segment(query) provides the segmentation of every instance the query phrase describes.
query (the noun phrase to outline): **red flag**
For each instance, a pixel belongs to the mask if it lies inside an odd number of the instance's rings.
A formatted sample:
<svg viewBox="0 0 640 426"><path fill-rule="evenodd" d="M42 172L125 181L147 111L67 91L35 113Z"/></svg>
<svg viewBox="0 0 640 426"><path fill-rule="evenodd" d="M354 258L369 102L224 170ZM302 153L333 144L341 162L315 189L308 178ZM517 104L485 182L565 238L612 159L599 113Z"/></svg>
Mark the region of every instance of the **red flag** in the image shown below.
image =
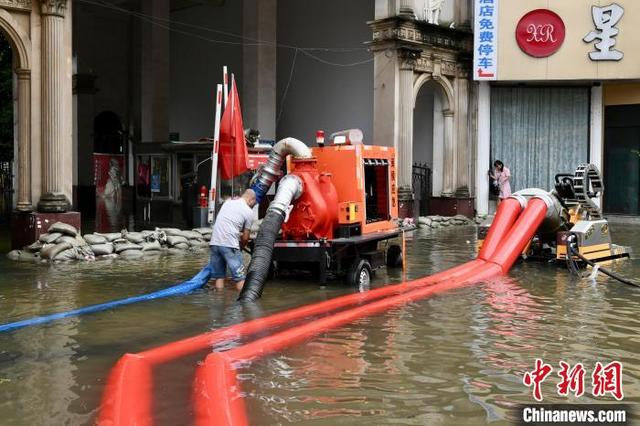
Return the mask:
<svg viewBox="0 0 640 426"><path fill-rule="evenodd" d="M247 162L248 156L247 148L244 137L244 131L239 98L236 85L233 79L230 96L220 124L220 134L219 157L218 162L222 179L227 180L242 174L248 170L248 166Z"/></svg>

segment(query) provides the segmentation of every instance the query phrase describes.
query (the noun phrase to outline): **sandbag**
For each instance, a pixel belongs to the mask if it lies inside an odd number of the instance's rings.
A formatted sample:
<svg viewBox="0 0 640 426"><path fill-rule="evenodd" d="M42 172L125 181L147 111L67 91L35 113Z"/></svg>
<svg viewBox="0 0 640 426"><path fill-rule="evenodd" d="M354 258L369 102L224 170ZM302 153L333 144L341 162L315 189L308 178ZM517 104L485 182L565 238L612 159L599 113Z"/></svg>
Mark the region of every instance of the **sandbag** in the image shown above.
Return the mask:
<svg viewBox="0 0 640 426"><path fill-rule="evenodd" d="M56 240L62 236L62 233L56 232L52 232L54 233L47 233L40 235L39 241L46 244L51 244L55 242Z"/></svg>
<svg viewBox="0 0 640 426"><path fill-rule="evenodd" d="M205 241L198 239L190 239L188 242L191 247L205 247L209 245L210 244L206 241Z"/></svg>
<svg viewBox="0 0 640 426"><path fill-rule="evenodd" d="M59 238L54 242L57 244L64 242L68 242L70 244L74 247L78 247L87 245L87 244L80 236L72 237L67 235L63 235L63 236Z"/></svg>
<svg viewBox="0 0 640 426"><path fill-rule="evenodd" d="M35 261L37 258L35 254L28 251L22 250L12 250L14 251L10 251L7 255L7 258L14 261Z"/></svg>
<svg viewBox="0 0 640 426"><path fill-rule="evenodd" d="M103 244L107 242L108 240L104 236L96 234L87 234L85 235L84 236L84 240L90 245Z"/></svg>
<svg viewBox="0 0 640 426"><path fill-rule="evenodd" d="M164 232L167 236L180 236L182 235L182 231L180 229L174 228L160 228L160 230Z"/></svg>
<svg viewBox="0 0 640 426"><path fill-rule="evenodd" d="M183 250L185 250L189 248L189 244L186 242L181 242L172 246L172 248Z"/></svg>
<svg viewBox="0 0 640 426"><path fill-rule="evenodd" d="M187 231L185 230L184 232L183 230L181 235L189 240L194 239L201 239L203 238L202 234L199 233L194 231Z"/></svg>
<svg viewBox="0 0 640 426"><path fill-rule="evenodd" d="M109 243L103 243L105 244L101 244L91 245L90 247L94 254L97 256L109 255L113 253L114 249L113 244Z"/></svg>
<svg viewBox="0 0 640 426"><path fill-rule="evenodd" d="M203 227L199 228L195 228L191 230L198 233L199 233L202 235L210 235L212 232L212 228L210 227Z"/></svg>
<svg viewBox="0 0 640 426"><path fill-rule="evenodd" d="M183 243L188 245L188 239L182 236L167 236L167 241L170 246L175 247L178 243Z"/></svg>
<svg viewBox="0 0 640 426"><path fill-rule="evenodd" d="M119 255L115 253L111 253L113 254L100 255L100 256L95 259L97 260L101 260L114 259L119 257Z"/></svg>
<svg viewBox="0 0 640 426"><path fill-rule="evenodd" d="M122 238L122 234L120 233L95 233L95 235L97 235L102 236L106 238L108 242L113 242L114 240Z"/></svg>
<svg viewBox="0 0 640 426"><path fill-rule="evenodd" d="M157 241L153 241L149 242L144 242L139 245L142 247L142 251L160 251L162 248L159 242Z"/></svg>
<svg viewBox="0 0 640 426"><path fill-rule="evenodd" d="M37 252L41 250L43 247L43 243L39 241L36 241L30 245L25 247L25 249L33 253L33 252Z"/></svg>
<svg viewBox="0 0 640 426"><path fill-rule="evenodd" d="M50 259L48 260L54 259L57 254L65 250L72 248L71 244L67 242L61 242L61 243L44 247L40 252L41 258L46 259Z"/></svg>
<svg viewBox="0 0 640 426"><path fill-rule="evenodd" d="M120 254L124 251L131 250L136 250L140 251L142 248L141 246L130 242L122 242L124 243L120 243L114 244L114 249L116 253Z"/></svg>
<svg viewBox="0 0 640 426"><path fill-rule="evenodd" d="M141 250L137 249L129 249L127 250L121 251L119 254L120 258L128 259L132 259L139 258L143 256L143 252Z"/></svg>
<svg viewBox="0 0 640 426"><path fill-rule="evenodd" d="M53 260L58 261L68 261L72 260L83 259L82 258L79 254L76 248L69 248L71 249L64 250L58 253L53 259Z"/></svg>
<svg viewBox="0 0 640 426"><path fill-rule="evenodd" d="M57 232L74 237L78 235L78 230L73 226L72 225L60 222L56 222L49 227L48 231L49 233L56 232Z"/></svg>
<svg viewBox="0 0 640 426"><path fill-rule="evenodd" d="M142 233L136 232L131 232L124 234L125 239L126 239L131 242L138 244L143 242L144 240L145 242L145 238Z"/></svg>
<svg viewBox="0 0 640 426"><path fill-rule="evenodd" d="M143 230L140 232L145 238L151 236L155 234L155 231L147 230Z"/></svg>

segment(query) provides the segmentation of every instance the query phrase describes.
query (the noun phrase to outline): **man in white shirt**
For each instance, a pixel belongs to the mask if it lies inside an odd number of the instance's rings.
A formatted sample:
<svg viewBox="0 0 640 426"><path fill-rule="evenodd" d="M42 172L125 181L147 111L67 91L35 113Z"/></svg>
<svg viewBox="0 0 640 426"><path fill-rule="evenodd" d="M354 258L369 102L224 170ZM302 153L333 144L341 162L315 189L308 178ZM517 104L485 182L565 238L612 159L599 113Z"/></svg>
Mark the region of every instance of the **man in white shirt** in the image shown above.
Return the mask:
<svg viewBox="0 0 640 426"><path fill-rule="evenodd" d="M232 280L236 283L237 290L241 290L244 284L245 272L241 250L248 242L251 226L254 218L253 207L256 203L256 196L253 190L247 189L240 198L227 200L222 206L214 223L210 245L211 252L210 265L212 273L211 278L216 280L215 285L217 289L223 289L227 268L230 270Z"/></svg>

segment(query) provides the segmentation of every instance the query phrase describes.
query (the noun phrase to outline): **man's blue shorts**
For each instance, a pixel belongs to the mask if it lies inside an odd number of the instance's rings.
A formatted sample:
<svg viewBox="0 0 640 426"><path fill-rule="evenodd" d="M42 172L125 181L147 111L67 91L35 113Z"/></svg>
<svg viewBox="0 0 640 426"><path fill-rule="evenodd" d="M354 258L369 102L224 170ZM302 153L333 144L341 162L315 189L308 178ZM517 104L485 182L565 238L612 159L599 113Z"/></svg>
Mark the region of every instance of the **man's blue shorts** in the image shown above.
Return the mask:
<svg viewBox="0 0 640 426"><path fill-rule="evenodd" d="M233 281L237 282L245 280L245 270L241 250L234 248L212 245L211 244L210 268L212 272L211 279L226 278L226 270L229 269Z"/></svg>

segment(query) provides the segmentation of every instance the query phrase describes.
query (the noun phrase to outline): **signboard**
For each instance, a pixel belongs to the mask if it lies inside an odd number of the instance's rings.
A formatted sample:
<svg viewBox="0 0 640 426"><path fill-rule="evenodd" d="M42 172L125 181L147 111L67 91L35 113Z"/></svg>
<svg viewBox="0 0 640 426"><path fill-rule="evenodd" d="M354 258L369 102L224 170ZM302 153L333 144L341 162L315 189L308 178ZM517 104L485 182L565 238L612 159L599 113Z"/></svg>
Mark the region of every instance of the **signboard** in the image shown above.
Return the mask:
<svg viewBox="0 0 640 426"><path fill-rule="evenodd" d="M151 192L153 193L157 193L161 192L160 178L160 174L152 174L151 177Z"/></svg>
<svg viewBox="0 0 640 426"><path fill-rule="evenodd" d="M498 0L475 0L475 6L474 47L474 80L496 80L498 77Z"/></svg>
<svg viewBox="0 0 640 426"><path fill-rule="evenodd" d="M519 81L572 80L594 81L611 80L640 80L640 56L636 47L640 44L640 26L633 20L640 15L640 0L611 0L607 1L581 0L550 2L539 0L512 0L499 2L495 0L475 0L475 26L474 79L479 80ZM487 9L491 1L494 9Z"/></svg>
<svg viewBox="0 0 640 426"><path fill-rule="evenodd" d="M563 44L565 37L565 26L563 20L555 13L546 9L537 9L526 14L519 22L516 28L516 39L519 46L522 51L532 57L541 58L550 56L557 52Z"/></svg>

